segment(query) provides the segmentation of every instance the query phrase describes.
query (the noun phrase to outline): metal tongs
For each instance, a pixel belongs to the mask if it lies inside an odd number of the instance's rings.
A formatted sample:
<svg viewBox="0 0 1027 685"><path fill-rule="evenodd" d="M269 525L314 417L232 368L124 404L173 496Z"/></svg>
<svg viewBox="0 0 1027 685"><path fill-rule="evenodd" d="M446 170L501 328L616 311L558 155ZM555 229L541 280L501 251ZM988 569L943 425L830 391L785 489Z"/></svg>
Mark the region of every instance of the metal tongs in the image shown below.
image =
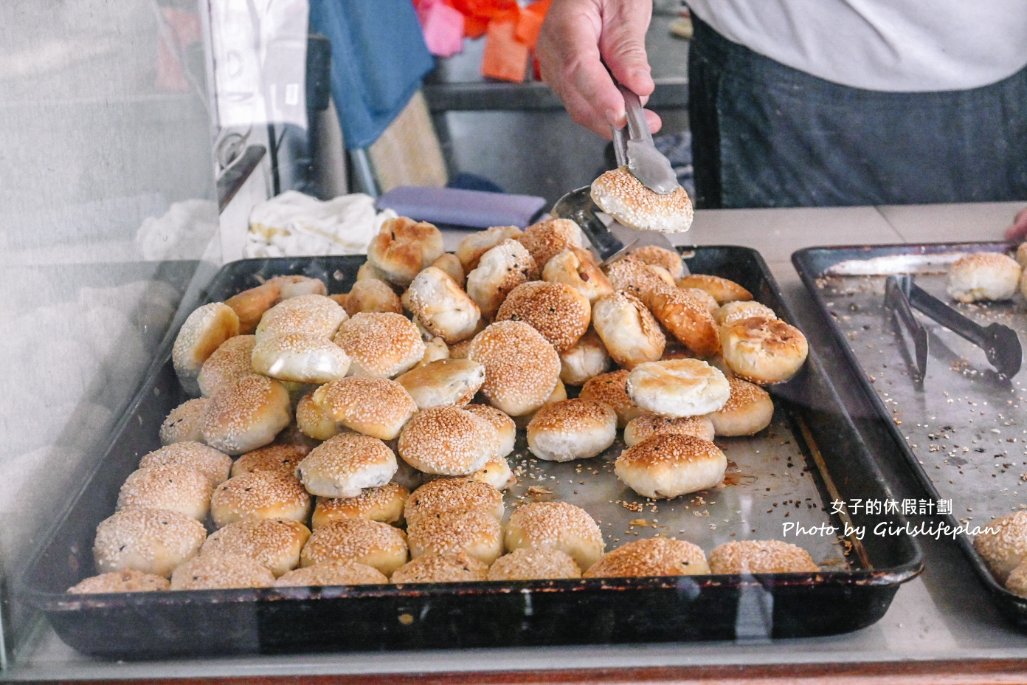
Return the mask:
<svg viewBox="0 0 1027 685"><path fill-rule="evenodd" d="M645 186L658 194L668 194L680 187L668 158L657 150L647 123L639 96L622 85L617 85L624 99L627 123L626 127L612 130L613 146L618 166L625 166Z"/></svg>
<svg viewBox="0 0 1027 685"><path fill-rule="evenodd" d="M928 353L928 334L926 329L913 313L915 309L984 350L988 360L999 373L1008 378L1014 377L1021 367L1023 354L1021 344L1015 331L1005 325L993 323L985 327L978 324L918 286L910 275L892 275L887 278L885 292L885 306L893 312L896 318L905 328L913 341L914 357L913 379L920 386L925 378Z"/></svg>

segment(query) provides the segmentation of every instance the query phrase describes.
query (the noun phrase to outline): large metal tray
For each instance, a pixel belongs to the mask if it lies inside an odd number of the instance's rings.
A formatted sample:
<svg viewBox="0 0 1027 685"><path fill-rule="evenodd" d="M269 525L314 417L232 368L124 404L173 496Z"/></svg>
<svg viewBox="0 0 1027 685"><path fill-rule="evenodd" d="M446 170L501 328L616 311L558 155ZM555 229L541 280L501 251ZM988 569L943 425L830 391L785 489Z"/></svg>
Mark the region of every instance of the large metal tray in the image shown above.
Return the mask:
<svg viewBox="0 0 1027 685"><path fill-rule="evenodd" d="M860 384L893 436L907 463L932 500L952 501L952 513L934 512L935 518L951 525L983 526L992 518L1022 507L1027 501L1027 391L1023 371L1010 380L994 372L980 349L927 318L917 315L928 330L930 354L923 386L918 388L911 379L907 348L884 305L884 284L887 274L913 274L919 286L945 300L978 323L1002 323L1016 330L1023 344L1027 345L1027 311L1020 296L1009 302L963 305L951 301L945 294L946 269L957 257L974 252L1009 252L1013 246L1002 242L975 242L870 246L811 247L794 253L793 262L846 356L858 368ZM964 532L955 539L1002 613L1021 629L1027 629L1027 600L1008 591L996 581L972 545L972 537Z"/></svg>
<svg viewBox="0 0 1027 685"><path fill-rule="evenodd" d="M164 363L144 382L93 473L44 543L17 588L21 596L44 612L60 637L79 651L117 658L142 658L172 655L364 649L384 649L795 637L846 632L872 624L883 615L899 586L922 570L920 548L906 535L844 539L828 534L786 537L808 548L824 569L819 573L452 584L271 589L80 596L65 594L65 589L92 572L91 545L96 524L112 513L119 486L144 453L156 447L160 420L184 398L169 363L170 335L162 352ZM543 463L531 458L521 443L513 460L520 481L507 496L508 508L521 499L562 498L585 506L601 523L609 548L637 536L664 534L691 540L707 550L732 538L783 538L783 524L793 522L806 526L866 524L859 515L843 521L831 512L830 501L854 497L890 497L890 490L814 355L803 371L789 383L772 388L778 410L771 428L753 438L719 440L732 463L724 487L669 502L650 503L623 487L609 472L621 445L592 461L563 464ZM332 293L349 289L362 257L246 260L226 265L196 302L219 300L273 275L300 273L325 279ZM787 320L792 318L763 260L754 250L738 247L703 247L683 252L693 273L716 273L740 282Z"/></svg>

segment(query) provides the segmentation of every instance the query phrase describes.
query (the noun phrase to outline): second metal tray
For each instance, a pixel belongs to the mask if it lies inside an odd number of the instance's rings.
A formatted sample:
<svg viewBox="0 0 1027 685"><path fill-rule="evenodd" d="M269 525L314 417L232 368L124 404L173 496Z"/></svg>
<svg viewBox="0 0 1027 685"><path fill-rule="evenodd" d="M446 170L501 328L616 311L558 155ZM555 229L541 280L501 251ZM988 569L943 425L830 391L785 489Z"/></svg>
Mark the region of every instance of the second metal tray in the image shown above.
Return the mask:
<svg viewBox="0 0 1027 685"><path fill-rule="evenodd" d="M783 538L808 548L824 569L817 573L445 584L204 591L83 596L65 594L65 589L92 572L91 544L96 524L113 512L119 486L146 452L157 447L158 426L165 415L184 398L169 362L147 378L100 459L96 470L32 562L16 590L45 613L62 640L83 652L121 658L234 653L769 638L820 635L850 631L872 624L884 614L900 584L914 577L923 568L918 547L909 535L864 537L816 533L785 535L785 524L796 522L811 530L821 526L867 525L862 515L844 519L832 513L830 502L848 498L886 498L892 494L814 355L804 370L791 382L771 388L778 409L771 427L756 437L718 440L732 462L724 487L658 504L637 497L614 478L610 469L620 445L594 460L564 464L541 463L526 453L522 443L512 461L521 482L507 496L508 508L525 499L556 498L581 504L600 521L609 549L636 536L664 534L694 541L706 550L733 538ZM300 273L325 279L331 292L347 291L363 258L321 257L241 261L224 266L198 302L221 300L272 275ZM753 250L737 247L704 247L684 252L693 273L714 273L740 282L785 319L793 320L762 258ZM170 340L161 354L167 363Z"/></svg>

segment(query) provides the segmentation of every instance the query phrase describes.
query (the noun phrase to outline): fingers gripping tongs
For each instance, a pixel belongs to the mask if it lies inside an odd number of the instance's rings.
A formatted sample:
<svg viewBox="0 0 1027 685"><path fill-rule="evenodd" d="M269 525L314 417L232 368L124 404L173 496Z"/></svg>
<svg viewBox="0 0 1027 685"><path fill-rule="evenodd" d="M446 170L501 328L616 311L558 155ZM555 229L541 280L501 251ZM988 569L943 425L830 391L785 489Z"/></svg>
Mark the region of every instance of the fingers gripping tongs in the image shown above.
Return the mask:
<svg viewBox="0 0 1027 685"><path fill-rule="evenodd" d="M913 340L914 356L914 381L921 385L925 379L928 353L928 334L926 329L913 313L915 309L984 350L988 360L999 373L1011 379L1021 368L1023 354L1021 344L1015 331L1001 324L993 323L985 327L978 324L916 285L910 275L895 275L887 277L884 302Z"/></svg>

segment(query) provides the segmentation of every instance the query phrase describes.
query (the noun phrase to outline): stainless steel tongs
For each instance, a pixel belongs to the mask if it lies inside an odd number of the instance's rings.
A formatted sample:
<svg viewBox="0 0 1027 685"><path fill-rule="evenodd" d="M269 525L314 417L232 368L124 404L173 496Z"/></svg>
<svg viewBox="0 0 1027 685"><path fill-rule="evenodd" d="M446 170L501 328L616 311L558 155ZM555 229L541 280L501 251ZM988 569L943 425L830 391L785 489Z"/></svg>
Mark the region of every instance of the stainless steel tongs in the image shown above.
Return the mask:
<svg viewBox="0 0 1027 685"><path fill-rule="evenodd" d="M669 194L680 186L668 158L657 150L647 123L639 96L622 85L617 85L624 98L627 123L625 127L620 129L614 128L612 132L614 150L618 166L626 166L633 175L649 189L660 194Z"/></svg>
<svg viewBox="0 0 1027 685"><path fill-rule="evenodd" d="M926 329L913 313L915 309L984 350L989 363L1002 375L1011 378L1020 370L1023 356L1022 347L1016 332L1005 325L993 323L985 327L978 324L918 286L910 275L892 275L886 279L885 306L893 313L912 339L914 351L914 381L921 385L925 378L928 353L928 334Z"/></svg>

